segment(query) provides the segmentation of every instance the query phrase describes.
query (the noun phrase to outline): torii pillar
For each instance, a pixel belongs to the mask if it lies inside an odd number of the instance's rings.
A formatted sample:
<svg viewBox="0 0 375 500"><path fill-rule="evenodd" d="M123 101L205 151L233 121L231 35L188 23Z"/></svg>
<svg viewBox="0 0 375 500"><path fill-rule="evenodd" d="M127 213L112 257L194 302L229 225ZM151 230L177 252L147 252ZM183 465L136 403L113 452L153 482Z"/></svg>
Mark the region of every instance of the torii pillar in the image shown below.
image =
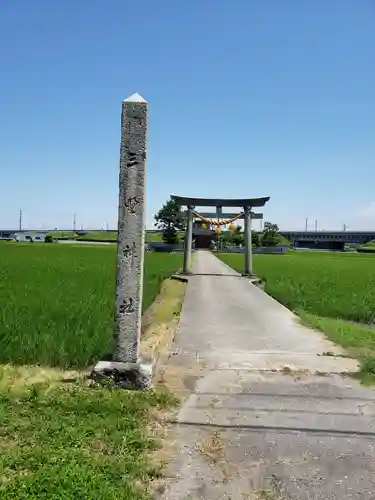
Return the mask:
<svg viewBox="0 0 375 500"><path fill-rule="evenodd" d="M252 251L252 239L251 216L251 208L248 206L244 206L244 233L245 255L245 267L243 275L246 276L253 276Z"/></svg>
<svg viewBox="0 0 375 500"><path fill-rule="evenodd" d="M193 220L193 211L194 207L188 204L187 209L187 223L185 235L184 250L183 274L191 274L191 262L192 242Z"/></svg>

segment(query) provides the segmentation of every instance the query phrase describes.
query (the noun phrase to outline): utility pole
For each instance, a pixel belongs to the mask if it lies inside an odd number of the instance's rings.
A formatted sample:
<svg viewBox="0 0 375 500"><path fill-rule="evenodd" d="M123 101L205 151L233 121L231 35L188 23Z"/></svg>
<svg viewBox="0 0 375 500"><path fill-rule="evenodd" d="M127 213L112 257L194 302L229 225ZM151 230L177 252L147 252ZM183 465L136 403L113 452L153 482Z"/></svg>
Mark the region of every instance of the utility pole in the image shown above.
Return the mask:
<svg viewBox="0 0 375 500"><path fill-rule="evenodd" d="M106 224L106 230L108 233L109 228L108 230L108 221Z"/></svg>
<svg viewBox="0 0 375 500"><path fill-rule="evenodd" d="M306 217L305 222L305 232L307 232L308 226L308 217Z"/></svg>
<svg viewBox="0 0 375 500"><path fill-rule="evenodd" d="M345 233L346 229L346 225L344 222L343 226L343 230Z"/></svg>
<svg viewBox="0 0 375 500"><path fill-rule="evenodd" d="M74 212L73 223L73 230L75 233L76 229L76 215Z"/></svg>
<svg viewBox="0 0 375 500"><path fill-rule="evenodd" d="M315 220L315 232L317 232L318 228L318 222L319 221Z"/></svg>
<svg viewBox="0 0 375 500"><path fill-rule="evenodd" d="M22 209L20 209L19 218L19 230L22 231Z"/></svg>

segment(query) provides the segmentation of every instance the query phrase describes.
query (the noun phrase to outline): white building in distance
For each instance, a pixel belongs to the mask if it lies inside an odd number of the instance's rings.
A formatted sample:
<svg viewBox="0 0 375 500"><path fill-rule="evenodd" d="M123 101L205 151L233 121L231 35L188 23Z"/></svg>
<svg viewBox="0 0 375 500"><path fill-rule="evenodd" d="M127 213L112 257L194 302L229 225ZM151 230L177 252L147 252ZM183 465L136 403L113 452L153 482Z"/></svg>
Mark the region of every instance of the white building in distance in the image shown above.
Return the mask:
<svg viewBox="0 0 375 500"><path fill-rule="evenodd" d="M25 231L21 231L23 232L15 232L14 235L14 239L18 242L45 242L46 237L48 233L46 232L37 232L29 231L31 232Z"/></svg>

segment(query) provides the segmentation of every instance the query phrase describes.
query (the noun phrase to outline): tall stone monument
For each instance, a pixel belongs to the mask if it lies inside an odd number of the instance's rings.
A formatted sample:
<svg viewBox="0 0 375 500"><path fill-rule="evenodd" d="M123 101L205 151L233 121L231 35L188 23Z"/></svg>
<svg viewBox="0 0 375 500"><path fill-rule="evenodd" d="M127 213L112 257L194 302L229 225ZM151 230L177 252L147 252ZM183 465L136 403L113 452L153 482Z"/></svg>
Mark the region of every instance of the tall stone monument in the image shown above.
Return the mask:
<svg viewBox="0 0 375 500"><path fill-rule="evenodd" d="M127 388L145 388L150 386L152 371L151 367L140 362L140 344L142 305L144 248L145 198L145 178L148 104L139 94L134 94L122 102L119 188L118 231L116 281L116 294L115 299L116 305L114 334L115 340L115 350L112 361L100 361L93 371L98 375L110 376L117 384Z"/></svg>

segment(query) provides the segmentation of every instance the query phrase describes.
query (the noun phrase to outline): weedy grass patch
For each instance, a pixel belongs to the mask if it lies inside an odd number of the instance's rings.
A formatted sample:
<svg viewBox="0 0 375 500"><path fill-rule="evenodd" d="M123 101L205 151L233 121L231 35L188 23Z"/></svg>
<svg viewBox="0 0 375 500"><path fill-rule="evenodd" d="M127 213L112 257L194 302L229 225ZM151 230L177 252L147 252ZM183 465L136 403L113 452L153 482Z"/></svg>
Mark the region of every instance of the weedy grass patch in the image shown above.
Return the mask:
<svg viewBox="0 0 375 500"><path fill-rule="evenodd" d="M328 338L348 349L349 353L362 359L367 359L375 354L375 257L371 255L318 252L295 253L284 255L254 255L254 271L265 283L265 291L281 303L298 314L305 323L324 332ZM235 254L218 255L224 262L239 272L243 269L243 255Z"/></svg>
<svg viewBox="0 0 375 500"><path fill-rule="evenodd" d="M160 468L149 461L149 453L156 448L157 442L147 431L147 427L154 414L175 403L174 399L166 392L145 391L139 392L105 388L89 384L84 381L69 384L44 382L35 384L11 384L21 373L19 368L13 378L9 372L12 368L2 367L0 371L0 498L9 499L41 499L62 498L68 500L89 500L104 499L144 500L149 497L147 486L150 480L160 475Z"/></svg>
<svg viewBox="0 0 375 500"><path fill-rule="evenodd" d="M36 364L66 368L84 368L112 349L112 338L114 307L116 248L111 246L86 247L82 245L14 244L2 243L0 247L0 363ZM182 264L182 254L145 253L143 307L145 311L152 303L160 289L162 282L178 270Z"/></svg>

